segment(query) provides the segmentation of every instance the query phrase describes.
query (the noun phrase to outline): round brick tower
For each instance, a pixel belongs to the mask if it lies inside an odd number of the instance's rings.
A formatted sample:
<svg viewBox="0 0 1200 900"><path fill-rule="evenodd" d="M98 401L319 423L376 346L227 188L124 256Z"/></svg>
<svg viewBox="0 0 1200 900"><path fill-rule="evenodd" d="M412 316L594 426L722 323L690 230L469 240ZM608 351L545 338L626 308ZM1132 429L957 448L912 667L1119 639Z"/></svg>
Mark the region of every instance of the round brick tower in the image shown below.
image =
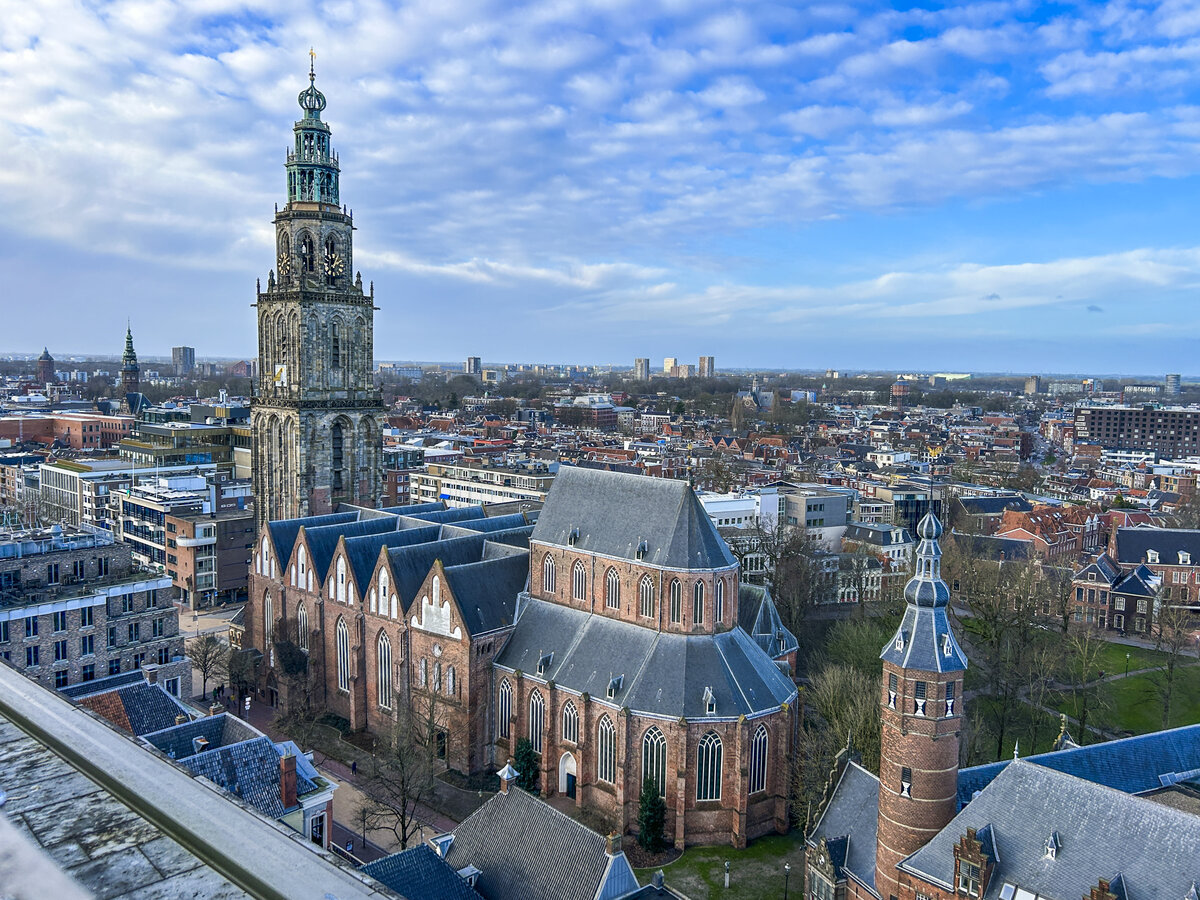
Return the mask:
<svg viewBox="0 0 1200 900"><path fill-rule="evenodd" d="M954 817L957 810L957 784L962 713L962 689L967 660L952 634L946 610L950 592L940 575L940 523L931 511L919 522L916 572L905 587L906 610L898 631L880 655L884 663L881 691L882 729L876 871L876 890L884 899L899 896L897 863L923 846Z"/></svg>
<svg viewBox="0 0 1200 900"><path fill-rule="evenodd" d="M42 385L55 381L54 361L52 356L48 353L48 348L44 348L43 354L38 357L36 366L37 380Z"/></svg>

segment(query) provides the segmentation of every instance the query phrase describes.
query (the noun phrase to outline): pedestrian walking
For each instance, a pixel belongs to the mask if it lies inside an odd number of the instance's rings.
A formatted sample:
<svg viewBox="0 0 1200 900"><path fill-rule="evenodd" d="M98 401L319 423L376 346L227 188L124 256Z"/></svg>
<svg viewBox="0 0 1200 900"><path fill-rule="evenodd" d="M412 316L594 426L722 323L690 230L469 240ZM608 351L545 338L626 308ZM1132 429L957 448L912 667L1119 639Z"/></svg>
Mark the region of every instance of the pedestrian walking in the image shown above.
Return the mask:
<svg viewBox="0 0 1200 900"><path fill-rule="evenodd" d="M352 776L356 776L357 772L357 761L352 759L351 768L351 772Z"/></svg>

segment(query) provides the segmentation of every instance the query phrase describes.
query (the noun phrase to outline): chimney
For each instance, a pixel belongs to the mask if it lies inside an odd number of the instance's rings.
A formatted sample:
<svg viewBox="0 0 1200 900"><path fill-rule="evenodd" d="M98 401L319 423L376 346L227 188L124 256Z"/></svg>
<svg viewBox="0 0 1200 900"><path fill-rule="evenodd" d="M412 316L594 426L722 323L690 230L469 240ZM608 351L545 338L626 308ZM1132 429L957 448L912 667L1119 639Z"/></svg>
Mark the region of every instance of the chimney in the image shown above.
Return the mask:
<svg viewBox="0 0 1200 900"><path fill-rule="evenodd" d="M224 712L224 708L218 704L211 704L209 708L209 715L214 716Z"/></svg>
<svg viewBox="0 0 1200 900"><path fill-rule="evenodd" d="M290 809L296 806L298 802L297 795L297 783L296 756L289 754L280 758L280 798L285 809Z"/></svg>
<svg viewBox="0 0 1200 900"><path fill-rule="evenodd" d="M176 726L184 724L188 721L188 717L183 713L179 713L175 718L175 722Z"/></svg>
<svg viewBox="0 0 1200 900"><path fill-rule="evenodd" d="M513 761L510 757L505 767L497 773L500 779L500 792L507 795L510 784L517 778L519 774L513 767Z"/></svg>
<svg viewBox="0 0 1200 900"><path fill-rule="evenodd" d="M606 854L612 857L621 851L621 840L619 835L614 832L610 832L606 838Z"/></svg>
<svg viewBox="0 0 1200 900"><path fill-rule="evenodd" d="M144 665L142 668L143 674L148 684L157 684L158 678L158 666L150 664L152 665Z"/></svg>
<svg viewBox="0 0 1200 900"><path fill-rule="evenodd" d="M205 737L201 736L193 738L193 749L196 754L202 753L208 746L209 742Z"/></svg>

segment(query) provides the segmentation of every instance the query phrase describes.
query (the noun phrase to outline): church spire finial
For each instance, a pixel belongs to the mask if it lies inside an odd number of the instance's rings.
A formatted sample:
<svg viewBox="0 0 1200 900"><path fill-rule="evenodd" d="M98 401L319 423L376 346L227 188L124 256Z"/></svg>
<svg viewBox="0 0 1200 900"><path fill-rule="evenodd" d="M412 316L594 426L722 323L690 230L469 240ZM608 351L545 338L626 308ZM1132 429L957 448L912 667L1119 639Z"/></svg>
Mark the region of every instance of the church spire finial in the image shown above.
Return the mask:
<svg viewBox="0 0 1200 900"><path fill-rule="evenodd" d="M310 85L315 81L315 60L316 54L314 48L310 46L309 56L310 54Z"/></svg>

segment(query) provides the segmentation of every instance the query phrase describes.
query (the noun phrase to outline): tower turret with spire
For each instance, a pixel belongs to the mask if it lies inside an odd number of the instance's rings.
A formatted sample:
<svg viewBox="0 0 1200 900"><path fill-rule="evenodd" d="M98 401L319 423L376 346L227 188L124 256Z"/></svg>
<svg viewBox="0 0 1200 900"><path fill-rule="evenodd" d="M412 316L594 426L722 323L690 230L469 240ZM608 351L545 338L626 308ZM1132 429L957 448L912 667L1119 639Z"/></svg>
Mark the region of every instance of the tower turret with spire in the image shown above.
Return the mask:
<svg viewBox="0 0 1200 900"><path fill-rule="evenodd" d="M121 369L122 390L125 395L139 392L140 370L133 344L131 325L127 324L127 331Z"/></svg>
<svg viewBox="0 0 1200 900"><path fill-rule="evenodd" d="M330 145L330 128L321 118L327 99L315 85L315 65L310 61L309 84L297 97L303 116L294 124L293 145L286 154L287 203L275 211L276 266L257 295L259 365L252 410L254 495L258 522L330 512L342 503L375 506L381 490L381 440L382 398L373 383L373 290L364 294L361 276L353 275L353 215L340 204L340 161Z"/></svg>
<svg viewBox="0 0 1200 900"><path fill-rule="evenodd" d="M905 587L906 611L895 635L882 652L881 718L882 722L879 803L876 859L876 888L881 898L900 896L897 863L926 844L956 813L960 739L962 724L962 690L967 661L952 632L947 613L949 590L940 573L942 525L931 511L919 523L915 573Z"/></svg>

